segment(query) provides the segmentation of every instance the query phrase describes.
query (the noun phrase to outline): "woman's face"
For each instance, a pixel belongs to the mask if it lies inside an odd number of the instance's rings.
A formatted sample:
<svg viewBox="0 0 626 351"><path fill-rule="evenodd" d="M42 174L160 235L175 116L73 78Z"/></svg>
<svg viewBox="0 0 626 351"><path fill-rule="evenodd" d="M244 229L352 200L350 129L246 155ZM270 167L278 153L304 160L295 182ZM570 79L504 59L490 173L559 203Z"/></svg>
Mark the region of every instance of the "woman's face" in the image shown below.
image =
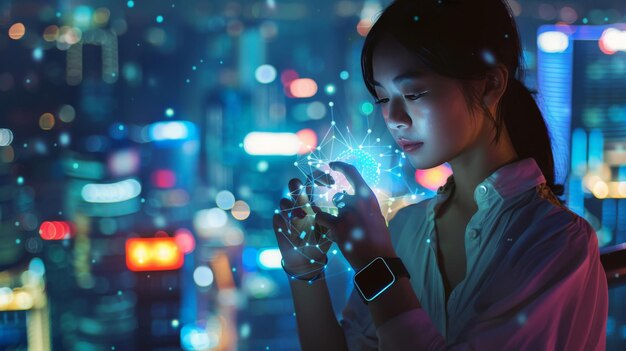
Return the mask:
<svg viewBox="0 0 626 351"><path fill-rule="evenodd" d="M397 40L390 36L382 38L373 52L373 74L378 101L387 126L391 134L404 152L410 163L417 169L426 169L438 166L453 159L464 150L474 143L483 128L483 118L477 118L481 115L472 116L468 110L459 80L451 79L432 72L418 59L417 55L404 48ZM415 142L424 143L416 147Z"/></svg>

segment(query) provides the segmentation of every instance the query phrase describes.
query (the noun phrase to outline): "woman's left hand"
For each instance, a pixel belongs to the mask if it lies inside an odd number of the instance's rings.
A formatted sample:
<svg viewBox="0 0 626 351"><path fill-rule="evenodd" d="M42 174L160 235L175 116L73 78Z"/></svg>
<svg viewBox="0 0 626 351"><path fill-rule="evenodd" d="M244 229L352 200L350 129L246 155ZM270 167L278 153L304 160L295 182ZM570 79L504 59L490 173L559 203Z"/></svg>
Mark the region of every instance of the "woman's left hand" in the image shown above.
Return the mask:
<svg viewBox="0 0 626 351"><path fill-rule="evenodd" d="M317 213L315 219L316 223L330 230L329 237L338 244L344 256L355 270L358 271L378 256L387 257L393 257L397 256L391 242L390 234L387 227L386 221L381 212L379 204L374 193L354 166L343 162L331 162L329 165L332 170L342 172L355 191L354 195L345 194L341 201L346 205L340 209L337 217L324 212Z"/></svg>

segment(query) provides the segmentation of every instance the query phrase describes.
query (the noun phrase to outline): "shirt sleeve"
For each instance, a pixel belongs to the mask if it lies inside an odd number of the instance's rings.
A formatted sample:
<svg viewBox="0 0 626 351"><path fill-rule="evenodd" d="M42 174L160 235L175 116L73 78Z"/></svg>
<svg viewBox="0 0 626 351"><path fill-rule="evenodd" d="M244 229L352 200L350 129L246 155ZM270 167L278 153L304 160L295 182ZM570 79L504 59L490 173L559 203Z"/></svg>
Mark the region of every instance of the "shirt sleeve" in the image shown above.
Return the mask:
<svg viewBox="0 0 626 351"><path fill-rule="evenodd" d="M352 291L342 312L342 318L339 322L344 332L346 339L349 351L379 351L379 342L374 323L368 308L363 302L356 289L352 288ZM401 209L389 222L389 229L391 236L392 243L395 249L398 250L399 242L402 232L402 226L406 225L406 219L409 212L409 206Z"/></svg>
<svg viewBox="0 0 626 351"><path fill-rule="evenodd" d="M362 302L356 290L353 288L347 303L342 312L342 318L339 323L343 329L349 351L375 351L379 350L377 337L375 327L367 306Z"/></svg>
<svg viewBox="0 0 626 351"><path fill-rule="evenodd" d="M470 321L457 339L449 346L435 327L424 310L420 308L405 312L391 319L377 329L380 351L452 350L456 351L483 350L544 350L604 350L606 342L605 334L608 311L608 291L606 279L599 257L598 243L595 231L584 219L579 217L557 230L525 236L529 241L519 243L519 249L511 249L502 261L497 263L493 277L486 282L475 304L477 315Z"/></svg>

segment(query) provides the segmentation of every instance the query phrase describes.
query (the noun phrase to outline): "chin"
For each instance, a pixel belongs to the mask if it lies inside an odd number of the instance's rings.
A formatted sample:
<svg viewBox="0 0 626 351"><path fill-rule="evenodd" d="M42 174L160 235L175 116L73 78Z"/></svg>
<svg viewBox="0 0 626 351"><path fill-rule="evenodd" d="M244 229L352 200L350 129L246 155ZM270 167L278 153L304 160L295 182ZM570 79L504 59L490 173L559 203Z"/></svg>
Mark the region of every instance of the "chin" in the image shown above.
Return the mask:
<svg viewBox="0 0 626 351"><path fill-rule="evenodd" d="M407 155L408 162L417 170L426 170L437 167L446 162L446 160L441 159L437 158L420 156Z"/></svg>

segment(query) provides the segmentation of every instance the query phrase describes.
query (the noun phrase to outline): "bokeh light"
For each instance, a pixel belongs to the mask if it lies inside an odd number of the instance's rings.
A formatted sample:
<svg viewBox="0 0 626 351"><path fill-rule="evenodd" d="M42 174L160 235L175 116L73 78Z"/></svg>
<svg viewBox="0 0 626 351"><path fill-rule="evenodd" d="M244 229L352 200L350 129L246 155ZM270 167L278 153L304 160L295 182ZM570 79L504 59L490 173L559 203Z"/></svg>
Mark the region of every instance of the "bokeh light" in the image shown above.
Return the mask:
<svg viewBox="0 0 626 351"><path fill-rule="evenodd" d="M44 29L43 36L44 40L48 42L52 42L57 40L59 36L60 30L58 26L54 25L49 25Z"/></svg>
<svg viewBox="0 0 626 351"><path fill-rule="evenodd" d="M194 236L188 229L182 228L177 230L174 235L175 241L183 254L188 254L194 251L196 246L196 242Z"/></svg>
<svg viewBox="0 0 626 351"><path fill-rule="evenodd" d="M212 208L198 211L195 215L193 220L196 231L199 235L209 236L213 235L217 233L216 229L222 228L226 225L228 221L228 217L225 211L219 208Z"/></svg>
<svg viewBox="0 0 626 351"><path fill-rule="evenodd" d="M13 141L13 133L10 129L4 128L0 128L0 146L6 146L10 145Z"/></svg>
<svg viewBox="0 0 626 351"><path fill-rule="evenodd" d="M11 39L15 40L19 40L20 39L25 35L26 31L24 24L20 23L15 23L10 27L8 31L8 35Z"/></svg>
<svg viewBox="0 0 626 351"><path fill-rule="evenodd" d="M275 68L271 65L262 65L257 68L255 72L255 77L258 82L262 84L267 84L271 83L275 80L277 76L277 72Z"/></svg>
<svg viewBox="0 0 626 351"><path fill-rule="evenodd" d="M281 198L292 196L288 183L294 177L311 184L313 204L335 217L339 211L330 199L339 191L355 192L343 174L328 167L333 160L351 163L368 184L387 224L405 207L427 199L453 174L448 164L416 171L413 158L396 145L362 80L360 53L364 40L386 4L377 0L275 1L148 1L95 2L79 1L9 1L2 9L4 64L0 69L0 95L4 96L0 121L0 313L0 349L52 348L66 350L137 350L157 347L198 351L218 349L257 350L298 349L296 317L289 296L290 280L281 267L280 235L295 234L289 254L308 255L329 244L327 275L331 300L342 303L348 295L354 271L344 256L365 235L361 227L347 233L352 242L339 248L323 232L318 243L301 231L316 230L307 222L298 234L275 230L272 223L281 209ZM601 248L619 243L626 187L625 149L626 101L622 95L626 74L626 13L612 0L605 4L507 0L511 13L521 25L519 33L527 70L525 85L545 94L546 121L554 140L555 179L565 180L567 205L595 228ZM619 328L625 314L614 306L610 310L606 337L623 342ZM411 26L427 26L432 18L418 12L406 16ZM474 52L486 63L495 64L497 52L489 47ZM498 33L495 44L511 41L510 33ZM304 204L305 212L313 217L313 210Z"/></svg>
<svg viewBox="0 0 626 351"><path fill-rule="evenodd" d="M50 113L45 113L40 116L39 121L39 127L43 130L50 130L54 127L55 123L55 119L53 115Z"/></svg>
<svg viewBox="0 0 626 351"><path fill-rule="evenodd" d="M218 207L224 210L228 210L232 208L234 206L235 202L235 197L230 191L226 190L221 190L223 191L218 192L216 196L216 203Z"/></svg>
<svg viewBox="0 0 626 351"><path fill-rule="evenodd" d="M306 113L309 118L313 120L318 120L323 119L326 115L327 113L327 109L324 103L318 101L314 101L307 105L306 109Z"/></svg>
<svg viewBox="0 0 626 351"><path fill-rule="evenodd" d="M318 88L317 84L313 79L307 78L300 78L292 81L289 86L290 91L293 96L297 98L308 98L314 96L317 92Z"/></svg>
<svg viewBox="0 0 626 351"><path fill-rule="evenodd" d="M336 88L333 84L329 84L325 86L325 91L328 95L332 95L336 92Z"/></svg>
<svg viewBox="0 0 626 351"><path fill-rule="evenodd" d="M231 209L231 213L234 218L241 221L245 220L249 217L251 212L249 206L246 202L242 200L237 200Z"/></svg>
<svg viewBox="0 0 626 351"><path fill-rule="evenodd" d="M452 175L452 171L449 166L444 164L430 169L422 170L419 169L415 171L415 179L417 183L430 190L437 190L441 186L445 184L448 177Z"/></svg>
<svg viewBox="0 0 626 351"><path fill-rule="evenodd" d="M205 266L196 267L193 273L193 277L194 281L198 286L203 287L208 287L213 283L214 279L213 271L209 267Z"/></svg>
<svg viewBox="0 0 626 351"><path fill-rule="evenodd" d="M60 109L58 113L59 117L60 120L66 123L70 123L71 122L75 119L76 113L75 108L71 105L63 105Z"/></svg>
<svg viewBox="0 0 626 351"><path fill-rule="evenodd" d="M308 153L315 149L317 146L318 138L317 140L317 135L314 130L306 128L308 129L299 130L296 134L301 143L299 153L300 155Z"/></svg>

